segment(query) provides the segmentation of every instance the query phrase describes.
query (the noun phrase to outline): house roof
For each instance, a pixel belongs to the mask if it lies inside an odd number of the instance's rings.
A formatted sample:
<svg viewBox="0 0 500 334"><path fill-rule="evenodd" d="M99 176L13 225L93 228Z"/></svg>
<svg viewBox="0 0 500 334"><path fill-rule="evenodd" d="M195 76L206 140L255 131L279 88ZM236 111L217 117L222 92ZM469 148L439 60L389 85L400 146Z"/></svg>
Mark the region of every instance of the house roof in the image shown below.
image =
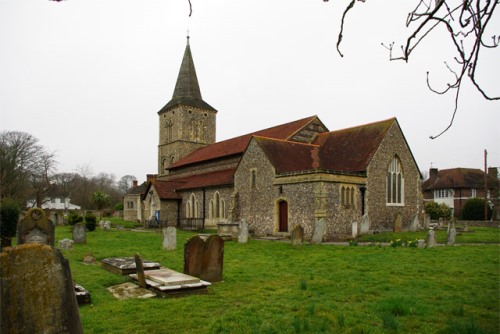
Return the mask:
<svg viewBox="0 0 500 334"><path fill-rule="evenodd" d="M253 136L260 136L270 138L286 140L290 138L308 124L317 118L317 116L312 116L310 117L287 123L266 129L244 135L223 141L215 143L199 149L195 151L173 164L173 166L169 169L173 169L190 164L198 163L234 155L242 155Z"/></svg>
<svg viewBox="0 0 500 334"><path fill-rule="evenodd" d="M175 189L179 186L179 182L156 180L154 183L150 182L146 191L143 195L143 197L146 195L150 188L150 187L154 187L154 188L160 199L177 199L175 200L182 199L180 195L176 193Z"/></svg>
<svg viewBox="0 0 500 334"><path fill-rule="evenodd" d="M193 59L189 43L189 37L188 35L187 43L178 76L172 99L158 112L160 114L178 105L184 105L213 111L217 111L203 100L197 77Z"/></svg>
<svg viewBox="0 0 500 334"><path fill-rule="evenodd" d="M132 188L128 193L130 195L141 195L145 193L148 187L148 183L147 182L143 182L142 184Z"/></svg>
<svg viewBox="0 0 500 334"><path fill-rule="evenodd" d="M439 170L437 177L428 179L423 182L422 187L423 190L462 188L484 188L484 178L485 174L481 169L463 168L455 168L451 169L447 169ZM488 176L488 180L489 188L495 188L498 182L494 177Z"/></svg>

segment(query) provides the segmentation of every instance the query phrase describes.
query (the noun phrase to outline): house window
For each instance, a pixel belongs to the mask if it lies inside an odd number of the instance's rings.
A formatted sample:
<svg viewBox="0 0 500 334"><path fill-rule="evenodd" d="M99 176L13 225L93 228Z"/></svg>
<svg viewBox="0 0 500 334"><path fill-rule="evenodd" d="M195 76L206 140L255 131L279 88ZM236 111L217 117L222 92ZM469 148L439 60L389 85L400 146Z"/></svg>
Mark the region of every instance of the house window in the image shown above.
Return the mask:
<svg viewBox="0 0 500 334"><path fill-rule="evenodd" d="M130 209L134 209L134 202L132 201L128 201L127 204L127 208Z"/></svg>
<svg viewBox="0 0 500 334"><path fill-rule="evenodd" d="M388 167L387 173L386 186L386 203L392 205L399 205L404 203L404 179L403 172L399 158L395 155Z"/></svg>
<svg viewBox="0 0 500 334"><path fill-rule="evenodd" d="M476 188L471 188L471 198L476 198L477 194L476 192Z"/></svg>

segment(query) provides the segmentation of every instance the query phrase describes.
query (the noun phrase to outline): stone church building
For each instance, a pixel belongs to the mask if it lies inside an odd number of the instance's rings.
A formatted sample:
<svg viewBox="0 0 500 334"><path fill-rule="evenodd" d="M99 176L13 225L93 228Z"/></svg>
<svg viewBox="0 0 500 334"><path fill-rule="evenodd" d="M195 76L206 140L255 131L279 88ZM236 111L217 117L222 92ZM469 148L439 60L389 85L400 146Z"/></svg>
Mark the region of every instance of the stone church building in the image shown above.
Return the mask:
<svg viewBox="0 0 500 334"><path fill-rule="evenodd" d="M408 229L413 216L422 210L420 185L421 177L418 167L396 118L330 132L317 116L311 116L216 143L216 122L217 110L202 99L188 39L172 99L159 112L158 174L154 177L147 176L149 181L140 191L142 203L140 209L142 221L156 221L162 226L177 226L183 228L215 227L222 223L236 223L243 219L248 222L250 231L257 235L285 236L297 225L303 225L306 237L311 235L315 221L322 218L326 221L325 239L352 236L352 222L361 223L363 215L369 218L369 230L393 230Z"/></svg>

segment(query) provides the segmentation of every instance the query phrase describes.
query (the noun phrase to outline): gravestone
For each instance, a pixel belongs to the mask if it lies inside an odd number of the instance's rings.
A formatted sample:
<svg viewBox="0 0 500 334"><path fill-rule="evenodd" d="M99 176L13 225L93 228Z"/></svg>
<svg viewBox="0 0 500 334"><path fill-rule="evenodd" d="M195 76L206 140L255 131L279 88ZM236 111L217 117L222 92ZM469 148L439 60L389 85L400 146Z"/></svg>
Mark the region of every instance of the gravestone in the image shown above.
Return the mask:
<svg viewBox="0 0 500 334"><path fill-rule="evenodd" d="M352 237L355 238L358 236L358 223L356 222L352 222L351 227L352 225Z"/></svg>
<svg viewBox="0 0 500 334"><path fill-rule="evenodd" d="M126 230L125 229L124 225L118 225L117 224L116 229L120 231Z"/></svg>
<svg viewBox="0 0 500 334"><path fill-rule="evenodd" d="M430 226L431 218L429 214L426 214L425 216L424 225L424 229L428 229Z"/></svg>
<svg viewBox="0 0 500 334"><path fill-rule="evenodd" d="M46 333L50 334L67 333L83 333L79 315L78 306L68 260L65 259L59 251L51 246L36 244L23 244L16 247L4 249L4 252L0 253L0 321L0 333Z"/></svg>
<svg viewBox="0 0 500 334"><path fill-rule="evenodd" d="M456 236L456 230L454 226L452 226L447 235L447 246L453 246L455 244Z"/></svg>
<svg viewBox="0 0 500 334"><path fill-rule="evenodd" d="M146 282L145 277L143 264L140 255L136 253L135 256L135 262L137 274L138 282L140 287L142 288L146 288Z"/></svg>
<svg viewBox="0 0 500 334"><path fill-rule="evenodd" d="M423 239L418 239L418 246L416 247L421 248L425 248L426 244L425 245L425 240Z"/></svg>
<svg viewBox="0 0 500 334"><path fill-rule="evenodd" d="M104 223L106 223L102 220L100 221L99 222L99 227L100 229L104 229Z"/></svg>
<svg viewBox="0 0 500 334"><path fill-rule="evenodd" d="M97 262L95 257L94 257L93 253L87 253L83 258L82 262L85 264L95 264Z"/></svg>
<svg viewBox="0 0 500 334"><path fill-rule="evenodd" d="M19 245L27 243L36 243L54 246L55 238L54 239L55 228L51 221L46 216L44 211L39 208L33 208L28 211L26 215L19 223L17 229L17 244Z"/></svg>
<svg viewBox="0 0 500 334"><path fill-rule="evenodd" d="M315 221L312 239L311 238L311 243L315 244L319 244L322 242L323 238L326 228L326 222L324 218L320 218Z"/></svg>
<svg viewBox="0 0 500 334"><path fill-rule="evenodd" d="M426 244L428 248L431 248L436 246L436 232L431 228L428 232L426 239Z"/></svg>
<svg viewBox="0 0 500 334"><path fill-rule="evenodd" d="M103 228L102 229L106 231L109 231L111 228L111 222L109 221L105 221L103 225Z"/></svg>
<svg viewBox="0 0 500 334"><path fill-rule="evenodd" d="M73 239L74 243L79 244L85 244L86 242L86 228L85 224L81 223L78 223L73 226Z"/></svg>
<svg viewBox="0 0 500 334"><path fill-rule="evenodd" d="M184 248L184 273L210 282L216 282L222 280L224 246L224 240L217 235L210 235L205 241L199 236L194 236L187 241Z"/></svg>
<svg viewBox="0 0 500 334"><path fill-rule="evenodd" d="M248 224L243 218L239 225L238 242L241 243L247 243L248 241L248 235L249 233L248 228Z"/></svg>
<svg viewBox="0 0 500 334"><path fill-rule="evenodd" d="M359 234L362 235L369 233L369 229L370 223L368 214L364 214L362 217L362 219L360 227Z"/></svg>
<svg viewBox="0 0 500 334"><path fill-rule="evenodd" d="M210 282L217 282L222 281L223 264L224 246L224 241L220 236L216 235L211 235L205 242L205 247L202 262L202 275L199 277L203 280L206 280Z"/></svg>
<svg viewBox="0 0 500 334"><path fill-rule="evenodd" d="M176 228L171 226L166 228L162 229L164 238L163 241L163 248L166 250L175 250L176 248Z"/></svg>
<svg viewBox="0 0 500 334"><path fill-rule="evenodd" d="M401 232L402 227L403 223L403 218L401 213L398 213L396 216L394 224L394 231L397 232Z"/></svg>
<svg viewBox="0 0 500 334"><path fill-rule="evenodd" d="M416 213L412 218L410 227L410 231L415 232L417 231L419 226L419 222L418 213Z"/></svg>
<svg viewBox="0 0 500 334"><path fill-rule="evenodd" d="M304 237L304 230L302 226L300 225L296 225L293 229L291 233L291 239L292 245L302 245Z"/></svg>
<svg viewBox="0 0 500 334"><path fill-rule="evenodd" d="M60 240L58 244L58 248L61 250L69 250L73 249L73 240L66 238L61 240Z"/></svg>
<svg viewBox="0 0 500 334"><path fill-rule="evenodd" d="M194 236L189 239L186 243L184 247L184 272L185 274L197 277L201 277L202 271L202 263L205 245L204 240L199 236Z"/></svg>

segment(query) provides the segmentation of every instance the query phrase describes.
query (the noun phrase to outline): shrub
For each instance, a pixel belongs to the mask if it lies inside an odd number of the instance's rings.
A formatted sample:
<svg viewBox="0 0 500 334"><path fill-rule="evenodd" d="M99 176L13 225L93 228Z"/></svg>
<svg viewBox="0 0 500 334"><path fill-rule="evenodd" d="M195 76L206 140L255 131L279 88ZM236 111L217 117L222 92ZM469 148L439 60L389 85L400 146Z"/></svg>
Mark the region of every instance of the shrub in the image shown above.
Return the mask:
<svg viewBox="0 0 500 334"><path fill-rule="evenodd" d="M15 236L20 213L19 205L13 200L9 199L4 199L0 204L0 229L1 247L10 246L10 241L13 236Z"/></svg>
<svg viewBox="0 0 500 334"><path fill-rule="evenodd" d="M425 211L429 214L431 219L433 220L437 220L440 218L446 219L450 219L451 217L451 213L452 211L450 207L444 203L439 204L433 201L429 201L425 203Z"/></svg>
<svg viewBox="0 0 500 334"><path fill-rule="evenodd" d="M96 228L97 217L93 214L90 212L88 212L85 216L85 220L86 228L90 231L94 231Z"/></svg>
<svg viewBox="0 0 500 334"><path fill-rule="evenodd" d="M124 206L122 202L118 202L120 203L116 203L114 206L114 210L119 211L124 209Z"/></svg>
<svg viewBox="0 0 500 334"><path fill-rule="evenodd" d="M462 220L484 220L484 207L485 203L484 199L478 198L470 198L465 204L462 211ZM487 209L487 214L488 220L491 219L492 211L491 207L488 204Z"/></svg>
<svg viewBox="0 0 500 334"><path fill-rule="evenodd" d="M83 221L83 216L81 216L78 212L74 211L68 214L67 219L68 224L69 224L72 226L78 223L82 223Z"/></svg>

